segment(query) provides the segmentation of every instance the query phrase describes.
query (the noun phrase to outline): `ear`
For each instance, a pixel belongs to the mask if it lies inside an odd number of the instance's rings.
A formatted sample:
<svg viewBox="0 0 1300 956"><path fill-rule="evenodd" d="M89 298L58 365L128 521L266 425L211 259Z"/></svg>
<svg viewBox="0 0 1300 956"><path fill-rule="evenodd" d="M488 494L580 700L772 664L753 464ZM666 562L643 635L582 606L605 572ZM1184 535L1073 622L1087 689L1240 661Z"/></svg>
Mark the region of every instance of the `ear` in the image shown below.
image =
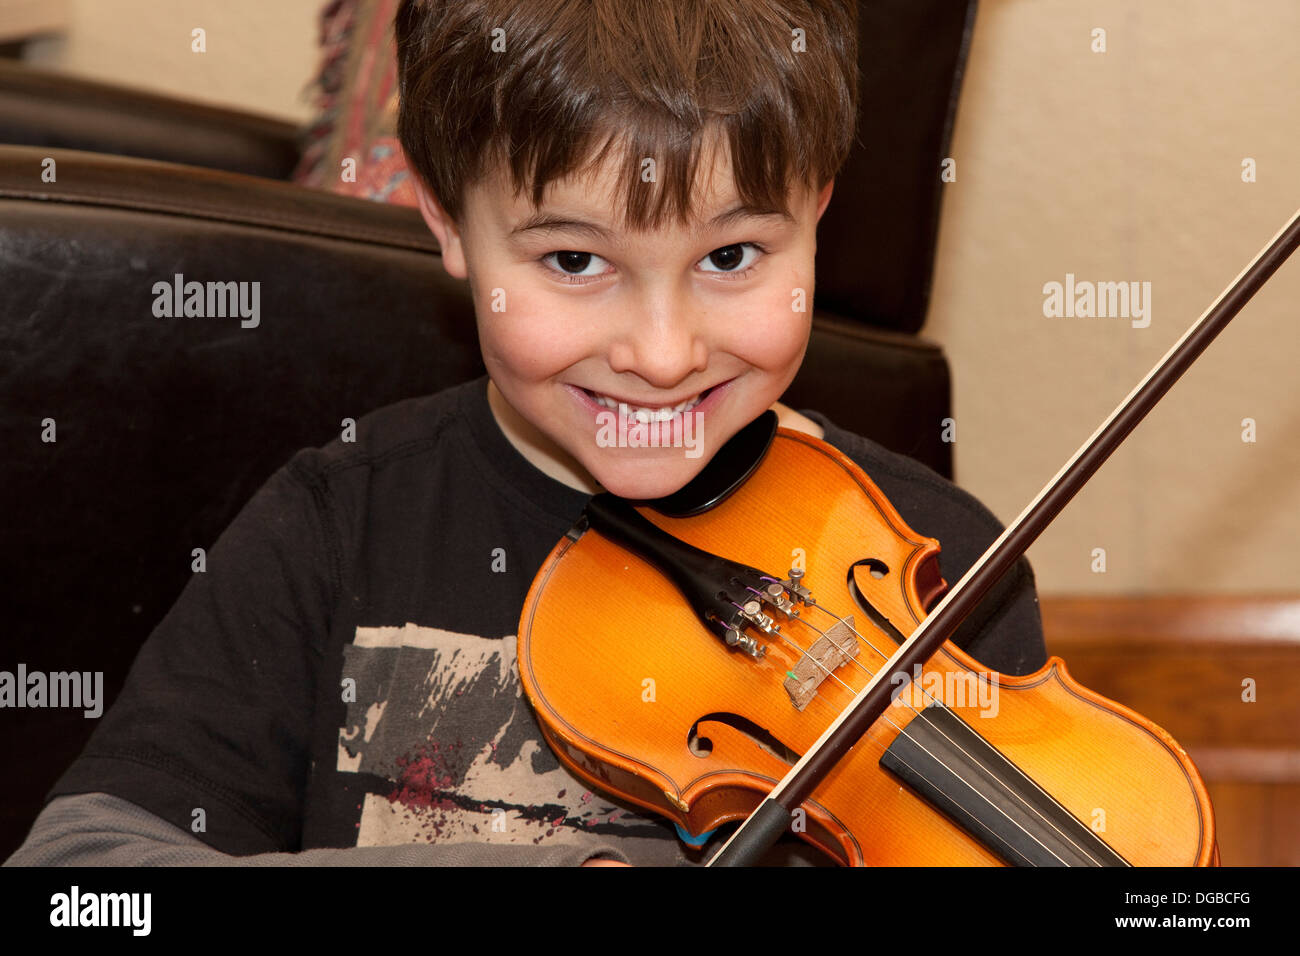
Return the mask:
<svg viewBox="0 0 1300 956"><path fill-rule="evenodd" d="M412 177L420 211L428 227L438 240L444 267L449 274L456 278L465 279L468 273L460 234L454 221L448 216L432 193L426 188L421 178L412 172Z"/></svg>
<svg viewBox="0 0 1300 956"><path fill-rule="evenodd" d="M828 205L833 191L834 183L833 177L822 190L818 198L817 220L819 221Z"/></svg>

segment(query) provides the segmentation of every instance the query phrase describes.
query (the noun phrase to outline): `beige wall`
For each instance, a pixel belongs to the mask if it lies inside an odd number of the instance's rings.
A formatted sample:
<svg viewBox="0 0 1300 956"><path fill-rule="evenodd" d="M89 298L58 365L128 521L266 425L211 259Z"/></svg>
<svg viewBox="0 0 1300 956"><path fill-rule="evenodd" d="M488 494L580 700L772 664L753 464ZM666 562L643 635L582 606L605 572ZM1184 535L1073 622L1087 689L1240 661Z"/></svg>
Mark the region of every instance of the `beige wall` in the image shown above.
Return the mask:
<svg viewBox="0 0 1300 956"><path fill-rule="evenodd" d="M38 65L94 79L272 115L295 122L305 120L312 112L302 93L318 66L318 14L326 0L67 0L69 26L63 34L32 43L26 58ZM206 31L206 53L191 52L191 31L198 26Z"/></svg>
<svg viewBox="0 0 1300 956"><path fill-rule="evenodd" d="M982 0L952 148L958 176L945 193L934 293L926 334L944 345L954 369L957 479L1009 522L1300 206L1300 61L1300 3L1284 0ZM1298 252L1229 326L1028 553L1043 593L1250 592L1300 589L1300 258ZM1078 280L1151 282L1151 325L1138 329L1126 318L1046 318L1043 284L1064 281L1068 272ZM1092 28L1107 29L1107 53L1090 51ZM1244 157L1258 162L1257 183L1242 183ZM1107 572L1091 571L1093 548L1106 549ZM1257 422L1257 442L1242 443L1244 418Z"/></svg>

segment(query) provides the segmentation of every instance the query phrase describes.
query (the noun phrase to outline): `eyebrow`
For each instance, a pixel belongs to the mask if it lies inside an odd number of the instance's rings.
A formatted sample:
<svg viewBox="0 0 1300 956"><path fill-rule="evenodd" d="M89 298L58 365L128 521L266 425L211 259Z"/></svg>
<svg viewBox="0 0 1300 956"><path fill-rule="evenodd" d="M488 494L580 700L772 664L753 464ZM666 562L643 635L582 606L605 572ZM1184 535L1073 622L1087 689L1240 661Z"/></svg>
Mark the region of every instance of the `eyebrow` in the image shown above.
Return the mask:
<svg viewBox="0 0 1300 956"><path fill-rule="evenodd" d="M600 225L582 220L552 213L538 212L521 222L508 234L508 238L514 239L528 232L544 230L549 231L561 230L587 236L594 240L615 244L616 240L612 234ZM795 224L795 218L786 211L758 208L740 203L714 217L708 224L708 228L717 229L745 219L779 219L790 224Z"/></svg>

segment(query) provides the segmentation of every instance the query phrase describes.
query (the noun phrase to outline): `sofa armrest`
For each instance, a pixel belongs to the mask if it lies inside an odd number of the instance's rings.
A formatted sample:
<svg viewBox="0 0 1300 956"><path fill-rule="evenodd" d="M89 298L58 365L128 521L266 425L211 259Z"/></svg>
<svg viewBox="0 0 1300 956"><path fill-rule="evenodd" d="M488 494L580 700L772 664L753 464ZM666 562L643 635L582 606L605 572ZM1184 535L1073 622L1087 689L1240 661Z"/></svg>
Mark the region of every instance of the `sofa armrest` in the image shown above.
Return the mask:
<svg viewBox="0 0 1300 956"><path fill-rule="evenodd" d="M299 128L293 124L241 111L215 107L40 70L0 59L0 143L70 149L154 159L287 180L299 160Z"/></svg>

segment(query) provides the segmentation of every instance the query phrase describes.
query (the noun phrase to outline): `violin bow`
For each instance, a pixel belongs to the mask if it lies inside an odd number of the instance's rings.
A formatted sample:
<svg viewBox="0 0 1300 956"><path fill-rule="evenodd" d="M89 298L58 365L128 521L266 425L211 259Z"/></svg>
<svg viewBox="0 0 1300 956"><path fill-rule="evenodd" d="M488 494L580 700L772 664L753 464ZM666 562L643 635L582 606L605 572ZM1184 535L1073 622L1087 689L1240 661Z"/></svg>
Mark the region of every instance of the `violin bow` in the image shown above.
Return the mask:
<svg viewBox="0 0 1300 956"><path fill-rule="evenodd" d="M1300 214L1300 209L1187 331L975 563L904 642L709 862L709 866L752 866L778 840L791 820L791 815L888 706L896 688L911 679L912 668L930 658L1041 533L1221 331L1300 244Z"/></svg>

